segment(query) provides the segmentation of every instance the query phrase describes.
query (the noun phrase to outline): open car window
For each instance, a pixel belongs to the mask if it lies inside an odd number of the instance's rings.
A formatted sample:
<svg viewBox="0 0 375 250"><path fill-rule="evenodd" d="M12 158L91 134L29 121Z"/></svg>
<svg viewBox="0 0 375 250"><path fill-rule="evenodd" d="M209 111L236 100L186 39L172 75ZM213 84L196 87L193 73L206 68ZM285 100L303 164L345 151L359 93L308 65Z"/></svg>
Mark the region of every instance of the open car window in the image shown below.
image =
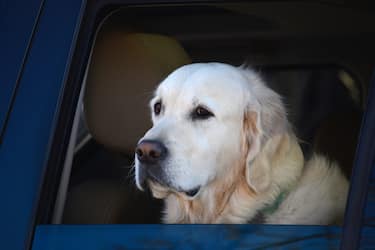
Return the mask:
<svg viewBox="0 0 375 250"><path fill-rule="evenodd" d="M75 115L68 155L64 167L66 178L61 180L57 200L54 208L53 223L66 225L38 227L35 249L42 248L47 238L57 237L59 241L90 239L93 234L84 232L88 227L106 235L102 240L89 240L93 244L105 246L105 241L115 241L119 235L127 235L122 242L129 240L131 247L141 233L145 239L162 230L161 240L166 240L178 226L165 227L158 225L137 225L75 226L75 224L160 224L163 213L163 201L153 198L149 192L142 192L136 188L134 177L134 150L138 141L151 125L148 103L157 84L176 68L189 63L217 61L239 66L243 64L248 65L261 75L269 87L281 95L288 112L288 117L298 138L305 158L310 158L313 152L318 152L339 163L346 178L351 179L362 119L365 111L370 73L369 66L360 67L357 61L369 64L366 57L356 58L359 48L367 49L374 55L370 40L357 39L359 34L372 31L367 24L371 17L352 11L322 4L293 4L294 10L289 9L292 5L275 3L278 10L277 14L269 12L265 4L260 3L230 4L143 6L119 8L106 17L97 31ZM215 229L202 225L198 227L187 226L177 232L176 239L190 235L190 244L203 237L194 235L205 232L212 241L206 243L217 247L216 239L220 234L226 241L226 246L265 247L293 246L314 248L331 246L337 248L341 242L343 228L341 224L333 226L285 226L273 225L219 226ZM308 21L318 13L321 17L319 26ZM347 19L352 16L357 17L358 27L348 23ZM306 10L306 16L300 16L300 10ZM236 240L230 241L232 235Z"/></svg>

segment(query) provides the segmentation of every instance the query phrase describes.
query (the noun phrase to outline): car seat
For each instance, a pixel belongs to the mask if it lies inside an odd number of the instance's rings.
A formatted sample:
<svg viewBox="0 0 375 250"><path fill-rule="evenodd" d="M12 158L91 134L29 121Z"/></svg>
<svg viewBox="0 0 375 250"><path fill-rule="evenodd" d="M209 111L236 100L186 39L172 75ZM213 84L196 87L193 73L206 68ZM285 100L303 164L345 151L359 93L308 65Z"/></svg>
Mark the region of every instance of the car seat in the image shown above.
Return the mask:
<svg viewBox="0 0 375 250"><path fill-rule="evenodd" d="M182 47L175 39L163 35L135 32L115 29L105 24L98 34L93 50L87 77L84 99L84 115L88 130L93 138L75 158L63 218L63 223L150 223L160 222L161 202L152 198L149 194L138 191L135 187L134 174L131 169L134 158L134 149L138 141L151 125L148 104L154 89L160 81L176 68L190 62L190 58Z"/></svg>

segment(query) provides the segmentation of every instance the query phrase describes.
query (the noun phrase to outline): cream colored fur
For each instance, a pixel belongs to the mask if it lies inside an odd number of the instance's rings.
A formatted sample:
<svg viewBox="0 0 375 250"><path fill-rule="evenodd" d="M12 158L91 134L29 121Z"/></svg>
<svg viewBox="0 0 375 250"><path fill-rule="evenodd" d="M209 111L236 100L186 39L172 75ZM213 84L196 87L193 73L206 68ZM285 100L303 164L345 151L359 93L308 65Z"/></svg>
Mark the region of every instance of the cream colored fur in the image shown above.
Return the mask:
<svg viewBox="0 0 375 250"><path fill-rule="evenodd" d="M297 139L291 129L286 117L286 112L279 96L265 85L258 75L250 69L233 67L228 65L216 63L194 64L182 67L174 72L160 84L151 103L151 108L156 101L163 101L163 112L157 116L153 115L153 126L140 141L144 139L160 140L168 147L169 157L161 166L169 184L165 185L149 180L148 182L154 197L165 199L164 223L247 223L266 207L273 204L281 192L286 192L287 196L272 214L264 214L266 223L285 224L330 224L339 222L344 213L348 188L348 182L340 171L337 165L318 155L314 155L309 161L305 161ZM207 106L215 115L207 120L197 121L189 120L188 115L198 104ZM193 197L187 196L183 190L188 190L197 186L201 187L199 193ZM143 189L139 179L140 162L136 159L136 180L138 187Z"/></svg>

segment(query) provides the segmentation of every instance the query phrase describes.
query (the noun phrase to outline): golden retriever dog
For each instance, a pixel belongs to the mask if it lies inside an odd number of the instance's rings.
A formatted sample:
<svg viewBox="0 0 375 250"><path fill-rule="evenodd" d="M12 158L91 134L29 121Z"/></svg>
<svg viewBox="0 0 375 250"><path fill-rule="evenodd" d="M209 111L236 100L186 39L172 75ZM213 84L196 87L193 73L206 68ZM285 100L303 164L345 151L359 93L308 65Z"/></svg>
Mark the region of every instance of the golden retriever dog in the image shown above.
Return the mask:
<svg viewBox="0 0 375 250"><path fill-rule="evenodd" d="M259 222L277 224L331 224L338 223L344 214L348 189L348 182L336 164L319 155L313 155L309 160L305 160L297 139L287 119L285 109L279 95L269 88L253 70L243 67L236 67L219 63L198 63L184 66L171 73L158 87L150 103L152 114L153 127L141 138L136 149L135 172L136 186L142 190L148 185L154 197L165 200L165 213L163 219L164 223L244 223Z"/></svg>

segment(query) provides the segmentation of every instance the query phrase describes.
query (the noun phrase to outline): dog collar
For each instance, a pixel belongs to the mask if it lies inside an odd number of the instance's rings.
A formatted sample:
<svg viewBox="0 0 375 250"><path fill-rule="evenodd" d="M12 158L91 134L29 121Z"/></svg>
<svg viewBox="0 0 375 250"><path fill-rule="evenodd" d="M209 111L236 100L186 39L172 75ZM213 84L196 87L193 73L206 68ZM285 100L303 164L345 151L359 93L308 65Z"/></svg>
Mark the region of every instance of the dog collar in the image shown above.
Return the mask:
<svg viewBox="0 0 375 250"><path fill-rule="evenodd" d="M289 190L285 190L279 193L279 194L273 202L273 203L266 205L262 210L261 208L260 213L264 215L265 216L273 214L278 209L280 205L285 199L289 193Z"/></svg>

